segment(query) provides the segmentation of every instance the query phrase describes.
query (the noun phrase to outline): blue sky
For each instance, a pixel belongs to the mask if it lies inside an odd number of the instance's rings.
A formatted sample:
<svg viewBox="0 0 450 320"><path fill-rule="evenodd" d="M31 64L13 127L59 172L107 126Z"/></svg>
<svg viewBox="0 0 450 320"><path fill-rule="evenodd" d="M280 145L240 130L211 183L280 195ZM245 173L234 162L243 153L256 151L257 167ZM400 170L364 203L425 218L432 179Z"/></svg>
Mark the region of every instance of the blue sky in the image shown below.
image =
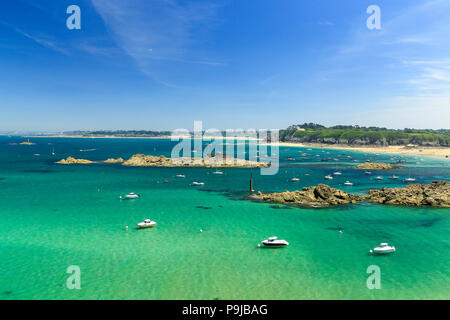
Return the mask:
<svg viewBox="0 0 450 320"><path fill-rule="evenodd" d="M313 122L329 125L342 124L374 125L395 128L450 128L450 0L370 0L319 0L311 1L289 0L222 0L218 1L132 0L8 0L0 4L0 131L23 130L157 129L192 128L194 120L203 120L204 128L284 128L291 124ZM81 8L82 30L67 30L66 25L66 8L73 3ZM368 30L366 8L373 3L381 8L381 30Z"/></svg>

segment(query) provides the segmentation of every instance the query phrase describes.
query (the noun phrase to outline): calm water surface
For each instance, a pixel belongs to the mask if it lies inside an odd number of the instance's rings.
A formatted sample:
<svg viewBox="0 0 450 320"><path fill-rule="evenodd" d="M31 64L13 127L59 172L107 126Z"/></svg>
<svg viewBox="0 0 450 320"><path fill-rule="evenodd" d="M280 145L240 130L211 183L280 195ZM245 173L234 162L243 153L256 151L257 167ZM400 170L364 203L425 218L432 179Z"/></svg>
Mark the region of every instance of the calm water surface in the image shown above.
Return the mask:
<svg viewBox="0 0 450 320"><path fill-rule="evenodd" d="M450 209L391 207L365 203L317 210L290 208L242 200L248 195L250 169L224 169L224 175L212 175L214 169L198 168L133 168L101 164L64 166L53 164L57 160L70 156L95 160L117 157L127 158L137 153L169 156L174 143L167 140L139 139L80 139L48 138L32 139L34 146L8 145L25 140L19 137L0 137L0 299L377 299L450 299ZM294 190L324 182L324 176L338 169L343 172L342 176L326 183L350 192L365 193L369 188L405 186L401 179L411 175L424 184L438 179L449 180L449 160L414 157L405 157L407 168L364 175L364 171L352 169L354 165L367 159L383 162L394 162L392 155L368 155L351 151L280 147L281 167L276 176L262 176L254 169L255 189L263 191ZM70 290L66 288L67 268L72 264L81 268L81 290ZM369 290L366 285L367 269L372 264L381 268L381 290ZM279 249L257 248L259 241L273 235L288 240L292 245ZM372 256L367 252L380 242L390 242L399 250L391 256ZM158 227L146 230L136 230L136 223L148 218L158 221ZM130 192L138 193L143 196L139 200L119 201L119 196ZM191 181L204 181L204 187L190 187ZM355 184L351 187L341 186L347 179ZM179 173L186 174L186 179L174 178ZM375 175L385 176L383 181L374 180ZM289 181L294 176L300 177L299 183ZM400 176L400 180L388 179L393 174Z"/></svg>

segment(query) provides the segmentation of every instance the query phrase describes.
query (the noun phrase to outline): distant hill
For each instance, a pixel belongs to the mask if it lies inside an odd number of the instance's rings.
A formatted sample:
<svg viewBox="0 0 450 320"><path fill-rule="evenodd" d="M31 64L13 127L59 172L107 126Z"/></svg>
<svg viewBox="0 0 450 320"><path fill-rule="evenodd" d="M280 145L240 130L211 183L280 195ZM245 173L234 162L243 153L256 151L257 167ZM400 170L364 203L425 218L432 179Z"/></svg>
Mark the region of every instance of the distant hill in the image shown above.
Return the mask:
<svg viewBox="0 0 450 320"><path fill-rule="evenodd" d="M348 126L340 125L328 127L318 124L310 123L306 123L301 125L293 125L284 130L280 131L280 140L284 142L303 142L333 144L360 145L378 145L382 146L395 145L406 145L411 144L423 146L450 146L450 130L446 129L437 130L425 129L408 129L398 130L375 127Z"/></svg>
<svg viewBox="0 0 450 320"><path fill-rule="evenodd" d="M151 137L170 136L172 132L168 131L158 131L136 130L99 130L97 131L68 131L63 133L64 135L71 136L95 137L106 137L110 136L119 137Z"/></svg>

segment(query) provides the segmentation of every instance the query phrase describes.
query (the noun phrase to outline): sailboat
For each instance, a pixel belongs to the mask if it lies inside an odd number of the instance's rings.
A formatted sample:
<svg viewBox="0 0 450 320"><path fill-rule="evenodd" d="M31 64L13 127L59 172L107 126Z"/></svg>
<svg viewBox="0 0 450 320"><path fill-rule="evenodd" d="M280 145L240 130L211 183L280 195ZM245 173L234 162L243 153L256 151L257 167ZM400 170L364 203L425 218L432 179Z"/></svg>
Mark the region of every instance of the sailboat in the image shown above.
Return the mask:
<svg viewBox="0 0 450 320"><path fill-rule="evenodd" d="M54 156L55 155L55 151L53 147L52 152L52 156Z"/></svg>

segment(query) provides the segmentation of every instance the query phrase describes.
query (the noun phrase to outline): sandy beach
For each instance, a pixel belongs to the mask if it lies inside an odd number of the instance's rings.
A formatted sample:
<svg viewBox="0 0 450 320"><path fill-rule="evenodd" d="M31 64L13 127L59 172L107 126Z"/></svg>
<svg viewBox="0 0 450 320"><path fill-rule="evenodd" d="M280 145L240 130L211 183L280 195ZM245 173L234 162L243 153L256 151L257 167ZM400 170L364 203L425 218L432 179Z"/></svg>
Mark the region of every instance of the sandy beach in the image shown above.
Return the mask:
<svg viewBox="0 0 450 320"><path fill-rule="evenodd" d="M333 145L327 144L305 143L298 143L280 142L278 146L297 147L324 148L329 149L349 150L361 152L371 153L375 153L394 154L401 155L420 156L437 158L444 159L449 159L450 155L450 147L426 147L388 146L357 146L341 145L337 144Z"/></svg>

